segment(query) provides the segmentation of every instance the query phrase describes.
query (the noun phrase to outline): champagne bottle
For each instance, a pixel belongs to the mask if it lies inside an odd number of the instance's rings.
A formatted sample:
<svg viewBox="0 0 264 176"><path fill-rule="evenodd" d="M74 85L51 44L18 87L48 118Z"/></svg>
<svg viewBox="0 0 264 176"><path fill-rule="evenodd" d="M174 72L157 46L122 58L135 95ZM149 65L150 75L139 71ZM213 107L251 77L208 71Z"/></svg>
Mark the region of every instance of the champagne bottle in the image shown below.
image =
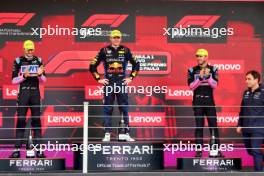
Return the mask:
<svg viewBox="0 0 264 176"><path fill-rule="evenodd" d="M119 123L118 134L118 141L125 141L125 136L126 138L125 134L126 136L125 127L123 116L123 113L121 113L121 119Z"/></svg>
<svg viewBox="0 0 264 176"><path fill-rule="evenodd" d="M210 142L210 155L208 156L213 157L217 157L218 155L218 146L217 144L216 146L217 142L215 135L215 132L213 128L212 130L212 134Z"/></svg>
<svg viewBox="0 0 264 176"><path fill-rule="evenodd" d="M30 128L29 133L27 144L26 157L29 158L34 158L35 157L35 153L33 149L34 149L33 146L32 131Z"/></svg>

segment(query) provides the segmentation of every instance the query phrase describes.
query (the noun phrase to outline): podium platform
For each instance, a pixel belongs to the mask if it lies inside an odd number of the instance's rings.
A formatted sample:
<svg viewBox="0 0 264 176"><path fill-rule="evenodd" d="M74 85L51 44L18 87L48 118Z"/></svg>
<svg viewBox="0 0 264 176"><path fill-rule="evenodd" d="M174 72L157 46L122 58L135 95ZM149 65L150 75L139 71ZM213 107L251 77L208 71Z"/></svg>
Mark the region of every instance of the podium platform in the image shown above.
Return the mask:
<svg viewBox="0 0 264 176"><path fill-rule="evenodd" d="M88 171L99 171L97 172L104 171L144 171L163 170L163 142L106 142L108 143L102 142L89 142L88 147ZM75 151L74 156L74 169L78 170L82 170L82 155L79 151Z"/></svg>
<svg viewBox="0 0 264 176"><path fill-rule="evenodd" d="M177 169L184 171L205 172L219 172L234 171L238 171L242 169L241 158L177 158Z"/></svg>
<svg viewBox="0 0 264 176"><path fill-rule="evenodd" d="M64 171L65 169L65 159L63 158L20 158L16 159L10 158L6 158L8 159L0 159L0 172L37 172L56 171Z"/></svg>

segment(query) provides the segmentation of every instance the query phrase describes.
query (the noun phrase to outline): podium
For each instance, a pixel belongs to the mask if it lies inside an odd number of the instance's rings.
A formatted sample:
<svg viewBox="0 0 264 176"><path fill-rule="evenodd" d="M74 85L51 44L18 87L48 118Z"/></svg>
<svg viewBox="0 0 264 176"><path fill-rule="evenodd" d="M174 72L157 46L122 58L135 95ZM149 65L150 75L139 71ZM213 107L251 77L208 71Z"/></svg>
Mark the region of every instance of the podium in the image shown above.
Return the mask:
<svg viewBox="0 0 264 176"><path fill-rule="evenodd" d="M37 172L56 171L61 171L65 170L65 159L63 158L20 158L16 159L10 158L6 158L8 159L0 159L0 172Z"/></svg>
<svg viewBox="0 0 264 176"><path fill-rule="evenodd" d="M185 171L205 172L220 172L233 171L237 171L241 170L242 167L241 162L241 158L177 158L177 169Z"/></svg>
<svg viewBox="0 0 264 176"><path fill-rule="evenodd" d="M102 142L89 142L88 147L88 171L132 171L144 171L163 170L163 142L106 142L108 143ZM82 170L82 154L78 151L74 151L74 169L78 170Z"/></svg>

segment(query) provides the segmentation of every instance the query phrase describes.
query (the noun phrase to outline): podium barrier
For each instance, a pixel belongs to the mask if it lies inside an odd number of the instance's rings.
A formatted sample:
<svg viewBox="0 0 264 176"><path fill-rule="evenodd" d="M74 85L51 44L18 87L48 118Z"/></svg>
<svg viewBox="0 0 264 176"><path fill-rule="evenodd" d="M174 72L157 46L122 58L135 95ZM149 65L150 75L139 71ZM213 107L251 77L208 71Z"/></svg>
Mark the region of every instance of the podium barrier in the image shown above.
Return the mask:
<svg viewBox="0 0 264 176"><path fill-rule="evenodd" d="M45 128L82 128L83 132L83 137L77 138L79 139L78 144L83 146L83 150L73 151L74 155L73 162L73 169L80 171L83 173L96 172L121 171L123 172L128 171L142 171L147 172L167 170L164 165L165 161L164 156L164 145L170 140L179 141L179 139L189 139L185 136L180 136L176 138L165 138L162 140L159 138L152 140L135 137L136 142L119 142L115 141L107 142L101 142L101 138L96 140L92 139L89 140L88 128L90 129L95 128L101 131L103 127L99 126L93 127L88 125L89 118L93 117L88 115L89 113L89 108L96 106L103 107L103 105L90 105L87 101L82 105L62 105L65 106L74 106L83 107L83 123L79 126L59 126L61 127L51 126ZM177 159L177 170L175 165L175 171L212 172L234 172L242 170L242 159L238 157L218 158L203 158L181 157L175 156L175 162ZM49 158L39 159L35 158L27 159L28 158L14 159L4 158L0 159L0 166L1 164L0 172L49 172L62 171L66 170L66 158ZM180 129L195 129L195 126L181 127L183 126L144 126L140 127L136 126L131 126L131 131L136 128L164 128L171 129L175 128ZM174 107L191 108L191 106L154 105L129 105L133 107L153 107L151 108L160 107ZM218 127L221 128L237 128L235 127ZM192 116L186 116L185 118L195 118ZM119 127L114 126L113 129L118 129ZM178 116L168 116L174 118ZM1 130L8 129L3 127ZM204 128L210 128L205 126ZM55 138L51 138L53 141ZM183 118L183 116L178 117Z"/></svg>

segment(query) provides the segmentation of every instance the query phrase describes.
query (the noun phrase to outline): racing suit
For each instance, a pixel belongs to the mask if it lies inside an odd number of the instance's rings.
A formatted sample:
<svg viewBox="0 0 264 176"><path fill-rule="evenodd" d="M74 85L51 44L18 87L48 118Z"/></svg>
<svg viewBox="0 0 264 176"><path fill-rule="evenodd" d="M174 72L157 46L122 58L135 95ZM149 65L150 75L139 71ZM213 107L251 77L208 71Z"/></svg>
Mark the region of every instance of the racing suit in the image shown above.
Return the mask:
<svg viewBox="0 0 264 176"><path fill-rule="evenodd" d="M260 87L253 92L249 89L244 92L243 97L241 104L241 109L240 109L238 125L240 127L242 127L242 134L244 138L244 143L248 153L253 156L254 160L254 163L255 171L263 171L263 167L262 163L264 158L264 155L262 151L261 152L261 147L264 141L264 106L263 108L264 102L264 88L260 86Z"/></svg>
<svg viewBox="0 0 264 176"><path fill-rule="evenodd" d="M118 87L124 90L126 89L126 85L123 84L123 81L126 77L127 64L130 62L132 66L132 70L129 77L132 79L136 76L139 70L140 65L131 54L130 49L124 46L120 46L115 48L110 45L109 46L102 48L90 65L90 71L96 80L100 80L100 77L97 71L97 68L100 63L103 62L104 68L104 78L109 80L109 84L104 87L104 105L103 109L104 115L104 121L105 133L108 133L112 131L111 127L112 123L111 118L113 110L113 105L116 97L120 112L123 114L124 123L126 127L125 130L127 134L129 131L128 105L128 96L127 91L115 91L107 92L107 90L114 89L114 87Z"/></svg>
<svg viewBox="0 0 264 176"><path fill-rule="evenodd" d="M33 128L34 136L35 138L34 143L37 144L39 143L39 138L41 138L41 128L40 111L40 107L41 103L40 100L39 81L46 82L46 77L44 72L42 75L37 75L37 71L40 66L43 65L41 58L35 56L31 59L22 56L15 59L13 66L12 80L12 84L19 84L19 89L17 105L18 105L17 109L17 113L16 138L22 140L16 140L15 147L17 148L21 148L22 141L23 141L26 124L26 115L29 107L31 111L31 125ZM31 76L25 77L23 73L28 69Z"/></svg>
<svg viewBox="0 0 264 176"><path fill-rule="evenodd" d="M205 121L204 116L207 116L208 124L210 128L210 133L215 135L216 141L216 142L219 146L219 133L217 128L217 118L215 104L213 96L213 89L217 87L218 79L218 72L216 67L210 65L206 65L206 68L201 68L199 65L188 69L188 84L191 90L193 90L193 103L194 109L193 107L195 117L196 127L195 133L196 143L197 144L203 145L203 135L204 119ZM200 78L200 73L201 69L205 69L207 68L210 70L209 75L209 76L202 78Z"/></svg>

